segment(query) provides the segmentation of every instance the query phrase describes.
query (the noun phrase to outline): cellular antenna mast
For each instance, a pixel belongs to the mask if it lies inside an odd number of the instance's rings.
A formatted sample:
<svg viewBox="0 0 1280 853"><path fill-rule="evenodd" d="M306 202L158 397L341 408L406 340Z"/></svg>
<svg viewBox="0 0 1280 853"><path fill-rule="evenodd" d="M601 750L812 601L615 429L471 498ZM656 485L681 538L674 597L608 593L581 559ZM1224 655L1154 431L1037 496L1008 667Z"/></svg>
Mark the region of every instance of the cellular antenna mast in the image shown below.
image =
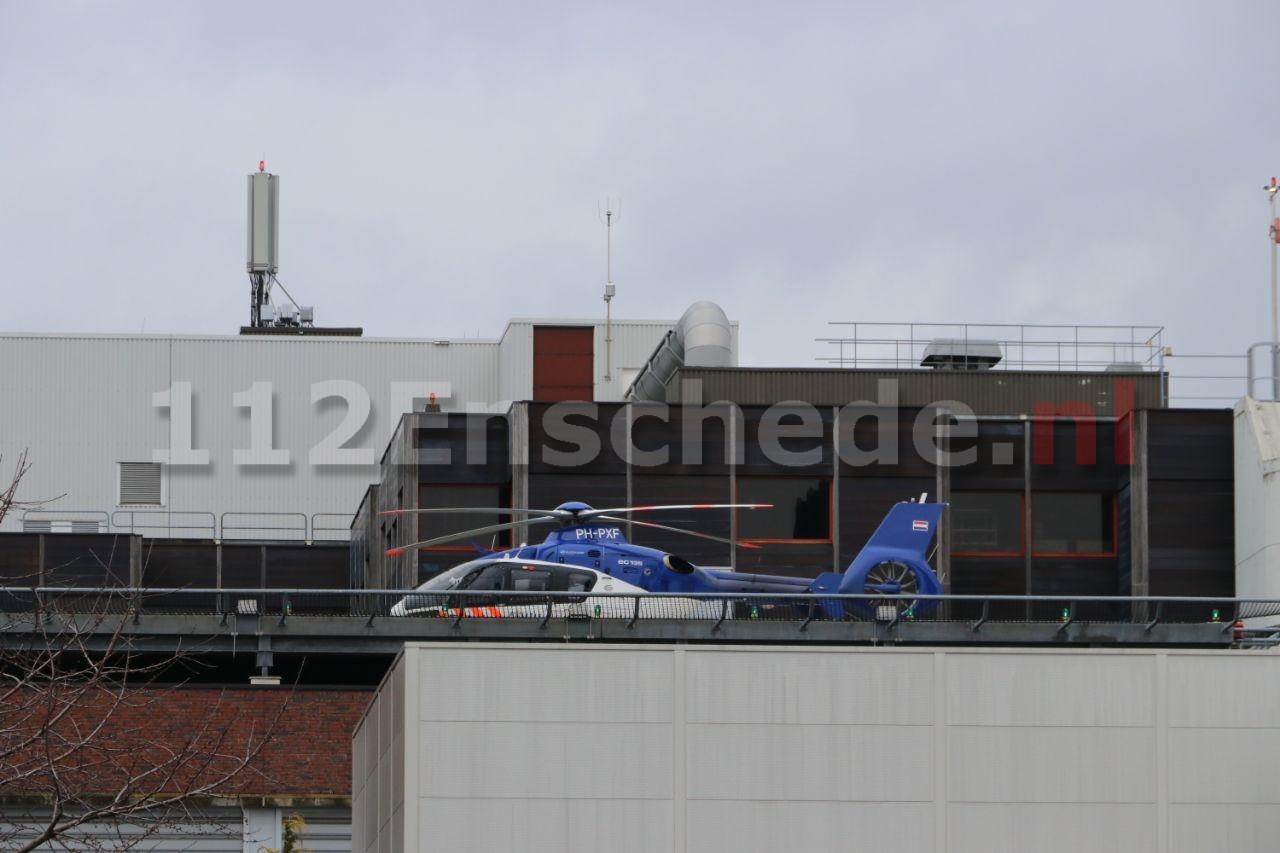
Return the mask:
<svg viewBox="0 0 1280 853"><path fill-rule="evenodd" d="M278 262L279 176L266 171L265 160L259 160L257 172L248 175L247 239L246 266L250 284L250 325L240 327L241 334L302 334L359 336L363 331L358 327L337 327L317 328L314 323L314 307L298 304L277 276ZM273 301L273 288L277 288L286 301Z"/></svg>
<svg viewBox="0 0 1280 853"><path fill-rule="evenodd" d="M606 229L606 281L603 298L606 305L606 332L605 336L606 350L606 369L604 375L605 381L611 381L612 376L611 353L612 343L611 302L617 291L612 279L611 262L611 242L613 225L621 216L621 200L617 199L616 208L613 199L606 197L604 210L598 212L600 218Z"/></svg>
<svg viewBox="0 0 1280 853"><path fill-rule="evenodd" d="M277 278L279 187L279 176L265 171L265 160L259 160L257 173L248 175L248 232L246 269L249 275L251 287L250 329L297 328L313 327L314 309L310 306L299 306ZM288 301L277 306L272 303L272 286L277 284Z"/></svg>
<svg viewBox="0 0 1280 853"><path fill-rule="evenodd" d="M269 304L271 280L277 272L278 197L279 185L278 176L265 172L265 159L258 162L258 172L248 176L248 231L247 268L251 286L250 327L257 328L264 325L263 308Z"/></svg>

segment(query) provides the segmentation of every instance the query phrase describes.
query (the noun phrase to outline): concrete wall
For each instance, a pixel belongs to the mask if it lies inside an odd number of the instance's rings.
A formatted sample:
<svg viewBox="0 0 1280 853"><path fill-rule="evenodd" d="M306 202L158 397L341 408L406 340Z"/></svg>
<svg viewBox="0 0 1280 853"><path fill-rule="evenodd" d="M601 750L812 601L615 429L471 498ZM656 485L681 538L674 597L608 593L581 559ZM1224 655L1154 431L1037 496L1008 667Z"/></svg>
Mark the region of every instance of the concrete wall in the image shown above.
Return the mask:
<svg viewBox="0 0 1280 853"><path fill-rule="evenodd" d="M1269 849L1280 832L1280 790L1272 768L1280 747L1280 654L1236 652L870 649L408 644L379 700L404 708L404 728L385 712L368 714L355 736L355 850L756 851L800 850L1023 851L1201 851L1209 849ZM403 787L397 783L395 739L404 733ZM370 787L390 763L386 795Z"/></svg>
<svg viewBox="0 0 1280 853"><path fill-rule="evenodd" d="M406 682L412 680L417 690L420 686L405 667L395 666L385 677L376 697L357 726L353 737L352 758L352 851L384 853L406 850L404 833L406 824L406 711L410 703L405 694Z"/></svg>

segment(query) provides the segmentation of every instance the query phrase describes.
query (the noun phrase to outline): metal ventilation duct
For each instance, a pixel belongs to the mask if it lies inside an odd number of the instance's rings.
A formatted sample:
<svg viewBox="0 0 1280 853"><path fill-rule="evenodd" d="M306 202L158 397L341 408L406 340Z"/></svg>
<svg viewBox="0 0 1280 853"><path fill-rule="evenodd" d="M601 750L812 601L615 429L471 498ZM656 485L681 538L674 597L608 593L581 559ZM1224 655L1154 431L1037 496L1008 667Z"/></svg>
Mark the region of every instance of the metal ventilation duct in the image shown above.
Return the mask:
<svg viewBox="0 0 1280 853"><path fill-rule="evenodd" d="M682 316L675 329L676 340L683 349L683 364L692 367L733 367L731 326L725 312L717 304L703 300L690 306Z"/></svg>
<svg viewBox="0 0 1280 853"><path fill-rule="evenodd" d="M1001 361L1003 353L998 341L961 338L935 338L924 350L921 366L937 369L964 370L989 370Z"/></svg>
<svg viewBox="0 0 1280 853"><path fill-rule="evenodd" d="M702 301L693 304L686 310L674 328L666 334L627 391L626 397L630 399L659 401L665 399L665 388L672 376L681 366L698 367L734 367L732 347L732 330L728 319L722 308L713 302Z"/></svg>

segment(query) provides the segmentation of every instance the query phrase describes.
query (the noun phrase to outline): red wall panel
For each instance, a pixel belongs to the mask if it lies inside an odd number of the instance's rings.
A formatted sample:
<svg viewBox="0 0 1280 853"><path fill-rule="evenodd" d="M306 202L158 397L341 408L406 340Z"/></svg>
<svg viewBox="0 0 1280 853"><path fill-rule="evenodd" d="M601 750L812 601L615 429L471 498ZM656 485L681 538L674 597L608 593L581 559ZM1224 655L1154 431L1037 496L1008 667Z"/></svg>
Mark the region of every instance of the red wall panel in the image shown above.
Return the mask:
<svg viewBox="0 0 1280 853"><path fill-rule="evenodd" d="M534 348L533 395L536 401L591 401L594 394L594 328L586 327L536 326L534 330Z"/></svg>

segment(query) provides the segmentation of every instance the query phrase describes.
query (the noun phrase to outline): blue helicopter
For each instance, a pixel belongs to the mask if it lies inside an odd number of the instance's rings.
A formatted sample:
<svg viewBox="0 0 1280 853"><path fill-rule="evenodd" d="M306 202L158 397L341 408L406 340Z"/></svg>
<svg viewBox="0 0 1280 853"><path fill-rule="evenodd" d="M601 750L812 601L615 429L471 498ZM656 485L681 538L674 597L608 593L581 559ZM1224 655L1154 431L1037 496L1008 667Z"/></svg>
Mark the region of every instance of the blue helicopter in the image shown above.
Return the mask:
<svg viewBox="0 0 1280 853"><path fill-rule="evenodd" d="M582 567L611 577L632 587L655 593L766 593L834 595L879 594L901 597L942 594L942 585L926 559L945 504L926 501L926 494L917 501L897 502L843 573L825 572L811 578L743 573L729 569L700 567L675 554L627 542L622 525L632 525L678 533L731 545L734 541L682 528L619 516L666 511L770 508L769 504L694 504L599 508L573 500L550 510L499 508L439 508L391 510L382 514L481 513L512 516L515 520L476 528L388 549L387 557L400 556L419 549L525 526L556 525L543 542L493 553L489 559L528 560ZM839 602L829 602L823 609L841 610ZM748 543L738 542L739 547L759 547Z"/></svg>

